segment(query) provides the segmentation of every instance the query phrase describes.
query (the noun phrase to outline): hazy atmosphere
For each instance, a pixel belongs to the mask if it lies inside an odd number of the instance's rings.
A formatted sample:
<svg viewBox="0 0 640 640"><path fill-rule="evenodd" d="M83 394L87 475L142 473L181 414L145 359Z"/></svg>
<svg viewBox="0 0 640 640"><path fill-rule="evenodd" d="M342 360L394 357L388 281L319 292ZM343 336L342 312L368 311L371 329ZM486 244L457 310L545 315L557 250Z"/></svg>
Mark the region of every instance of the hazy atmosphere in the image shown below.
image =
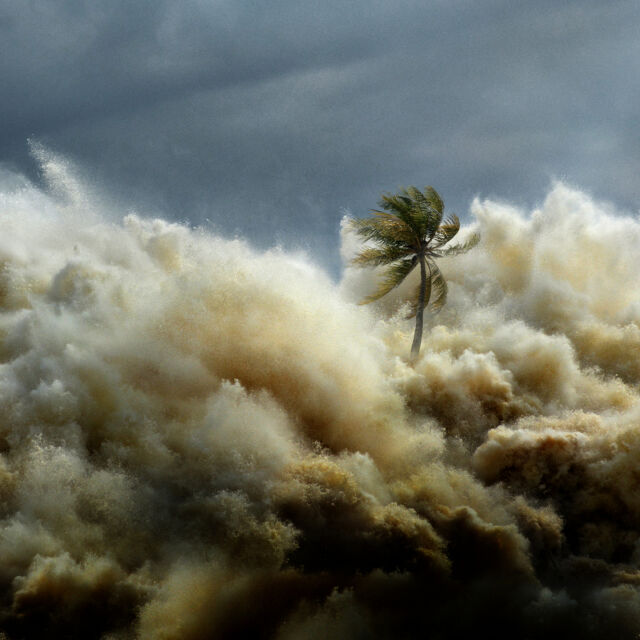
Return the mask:
<svg viewBox="0 0 640 640"><path fill-rule="evenodd" d="M118 210L130 208L176 220L210 224L224 235L239 234L264 247L277 243L309 249L315 259L338 275L336 228L344 208L358 216L374 205L380 192L409 184L435 184L451 209L464 217L474 196L504 199L529 207L540 204L554 179L562 179L633 213L640 207L640 148L637 125L640 6L635 1L515 2L498 1L296 2L285 0L261 3L238 0L140 0L27 2L1 1L0 6L0 161L35 178L38 172L25 144L29 136L75 161Z"/></svg>
<svg viewBox="0 0 640 640"><path fill-rule="evenodd" d="M377 2L321 3L0 1L0 434L0 639L175 640L450 639L486 634L498 639L638 638L640 632L640 193L636 117L639 6L635 3ZM463 222L457 240L481 239L464 255L437 256L449 297L439 314L426 307L421 353L409 358L415 320L407 320L408 299L420 282L419 270L373 305L358 305L380 282L382 271L352 264L364 246L351 221L374 207L382 191L432 183Z"/></svg>

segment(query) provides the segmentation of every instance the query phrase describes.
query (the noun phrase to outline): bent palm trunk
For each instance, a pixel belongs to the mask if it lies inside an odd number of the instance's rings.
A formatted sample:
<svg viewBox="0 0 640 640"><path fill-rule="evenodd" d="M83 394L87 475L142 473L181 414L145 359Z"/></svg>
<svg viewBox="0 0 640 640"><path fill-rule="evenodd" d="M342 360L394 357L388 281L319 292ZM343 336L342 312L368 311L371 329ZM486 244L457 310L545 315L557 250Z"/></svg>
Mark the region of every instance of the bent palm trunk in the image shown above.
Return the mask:
<svg viewBox="0 0 640 640"><path fill-rule="evenodd" d="M411 359L415 360L419 353L421 344L423 328L423 314L424 310L427 280L425 260L424 255L420 255L421 280L418 304L416 315L416 324L411 351Z"/></svg>

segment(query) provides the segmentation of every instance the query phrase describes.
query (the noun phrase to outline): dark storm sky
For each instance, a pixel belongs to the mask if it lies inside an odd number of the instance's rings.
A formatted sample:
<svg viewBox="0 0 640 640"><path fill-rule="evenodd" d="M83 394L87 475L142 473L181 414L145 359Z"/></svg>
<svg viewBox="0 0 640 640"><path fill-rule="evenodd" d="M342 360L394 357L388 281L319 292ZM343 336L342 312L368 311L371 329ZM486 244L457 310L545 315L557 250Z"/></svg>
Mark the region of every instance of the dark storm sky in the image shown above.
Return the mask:
<svg viewBox="0 0 640 640"><path fill-rule="evenodd" d="M464 216L474 195L497 197L530 206L542 200L553 179L561 178L633 213L640 209L640 145L637 121L640 102L640 4L636 0L528 1L516 3L502 0L385 1L229 0L106 0L0 0L0 163L36 178L37 172L26 141L30 137L72 160L89 180L111 196L112 205L199 224L207 220L225 235L240 233L262 247L275 243L304 248L335 273L337 266L337 228L344 208L359 216L375 205L380 192L408 184L435 185L451 209Z"/></svg>

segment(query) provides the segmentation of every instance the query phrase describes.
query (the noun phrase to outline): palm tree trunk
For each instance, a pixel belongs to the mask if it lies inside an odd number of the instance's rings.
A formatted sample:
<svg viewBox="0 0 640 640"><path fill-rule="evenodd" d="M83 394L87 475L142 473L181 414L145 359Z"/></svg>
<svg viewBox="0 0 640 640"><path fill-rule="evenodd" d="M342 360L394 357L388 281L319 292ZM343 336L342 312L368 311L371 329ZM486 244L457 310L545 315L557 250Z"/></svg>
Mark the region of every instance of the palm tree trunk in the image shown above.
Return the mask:
<svg viewBox="0 0 640 640"><path fill-rule="evenodd" d="M411 351L411 359L415 360L419 353L421 344L423 329L423 314L427 280L425 259L424 255L420 255L421 280L418 305L416 316L416 324Z"/></svg>

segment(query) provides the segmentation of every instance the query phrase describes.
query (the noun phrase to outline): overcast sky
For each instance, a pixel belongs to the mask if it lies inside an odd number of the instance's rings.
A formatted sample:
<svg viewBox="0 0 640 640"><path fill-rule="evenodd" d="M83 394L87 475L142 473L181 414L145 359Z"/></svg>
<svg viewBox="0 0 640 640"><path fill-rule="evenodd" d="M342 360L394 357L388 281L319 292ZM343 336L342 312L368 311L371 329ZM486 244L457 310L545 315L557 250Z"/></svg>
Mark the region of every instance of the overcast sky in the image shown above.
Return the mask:
<svg viewBox="0 0 640 640"><path fill-rule="evenodd" d="M640 210L640 127L640 3L636 0L523 1L497 0L325 0L321 2L304 0L0 0L0 162L35 178L38 174L26 140L32 138L69 158L120 207L198 224L208 221L225 235L240 234L262 247L276 243L303 248L334 273L338 272L338 224L345 208L359 216L375 205L381 192L410 184L436 186L450 210L465 216L473 196L495 197L530 206L542 201L553 179L561 178L632 213Z"/></svg>

